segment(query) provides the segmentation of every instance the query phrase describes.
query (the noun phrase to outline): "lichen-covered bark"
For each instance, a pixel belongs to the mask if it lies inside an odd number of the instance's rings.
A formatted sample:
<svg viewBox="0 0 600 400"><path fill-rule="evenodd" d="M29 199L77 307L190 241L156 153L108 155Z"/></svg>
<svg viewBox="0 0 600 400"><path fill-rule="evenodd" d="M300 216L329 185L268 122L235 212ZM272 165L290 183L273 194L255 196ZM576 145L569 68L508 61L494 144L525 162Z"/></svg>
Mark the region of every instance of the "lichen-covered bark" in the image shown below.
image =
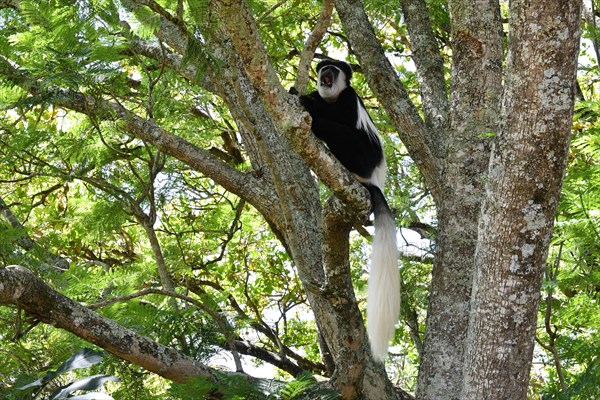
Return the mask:
<svg viewBox="0 0 600 400"><path fill-rule="evenodd" d="M496 139L491 158L484 202L480 218L470 326L467 339L468 349L465 372L463 399L493 400L526 399L535 335L538 301L549 241L567 157L574 96L575 75L579 41L580 1L547 0L529 1L511 1L510 10L509 49L502 111L503 125Z"/></svg>
<svg viewBox="0 0 600 400"><path fill-rule="evenodd" d="M371 208L365 189L331 156L312 134L306 119L296 117L304 115L295 100L283 91L279 83L270 79L272 69L260 41L255 24L244 1L214 2L214 11L221 21L229 21L218 28L232 45L230 57L240 69L240 79L246 82L244 93L257 93L254 101L246 100L246 111L263 106L269 115L262 114L261 119L272 119L275 128L265 132L257 132L264 144L261 150L273 179L286 223L284 234L323 338L335 362L331 385L342 393L344 399L368 399L397 398L402 394L394 389L383 368L372 361L368 349L364 325L355 296L349 271L348 235L354 219L365 220ZM322 217L316 185L304 162L324 181L343 202L331 202ZM276 154L278 148L288 150Z"/></svg>
<svg viewBox="0 0 600 400"><path fill-rule="evenodd" d="M349 256L349 234L352 228L351 215L344 211L343 206L337 199L332 198L325 205L323 211L323 263L326 275L326 283L322 288L321 295L327 299L327 304L333 310L325 315L330 319L326 324L319 324L332 347L331 350L335 357L336 368L331 380L333 386L340 391L343 399L362 399L369 400L396 399L400 400L412 398L405 392L393 386L387 376L384 366L373 361L369 352L364 323L356 301L350 273Z"/></svg>
<svg viewBox="0 0 600 400"><path fill-rule="evenodd" d="M367 363L369 359L364 323L358 308L350 276L349 253L349 234L352 228L351 221L341 208L339 203L333 199L324 206L323 231L323 263L326 273L326 283L323 293L328 299L333 311L332 315L337 319L323 328L326 333L326 339L335 358L336 367L332 379L334 386L338 388L343 397L351 399L359 398L363 391L363 381ZM339 340L332 341L331 337L338 337Z"/></svg>
<svg viewBox="0 0 600 400"><path fill-rule="evenodd" d="M426 335L418 380L417 399L457 398L462 391L465 342L468 326L475 249L477 241L477 224L490 151L490 133L499 130L502 87L502 36L499 5L497 1L454 0L449 2L451 16L453 56L449 127L443 141L444 156L443 173L440 179L441 195L436 203L438 212L439 230L436 257L433 267L430 300L428 311Z"/></svg>
<svg viewBox="0 0 600 400"><path fill-rule="evenodd" d="M121 326L115 322L98 314L55 291L27 269L17 266L0 267L0 305L14 304L45 323L67 330L80 337L103 348L121 358L176 382L184 382L192 376L201 376L210 380L216 379L211 369L173 349L163 346L148 338Z"/></svg>

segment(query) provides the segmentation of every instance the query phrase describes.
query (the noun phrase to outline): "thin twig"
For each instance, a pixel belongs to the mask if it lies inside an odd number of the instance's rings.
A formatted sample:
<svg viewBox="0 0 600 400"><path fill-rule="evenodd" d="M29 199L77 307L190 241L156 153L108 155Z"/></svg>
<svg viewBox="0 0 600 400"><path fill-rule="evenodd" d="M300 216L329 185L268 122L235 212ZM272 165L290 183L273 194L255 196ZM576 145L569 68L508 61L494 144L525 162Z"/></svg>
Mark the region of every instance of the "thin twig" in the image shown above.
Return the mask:
<svg viewBox="0 0 600 400"><path fill-rule="evenodd" d="M294 86L298 91L302 95L306 93L306 89L309 79L310 65L314 57L316 49L321 42L327 30L331 23L331 18L334 4L333 0L324 0L320 14L310 35L305 43L304 49L300 56L300 61L298 67L298 72Z"/></svg>

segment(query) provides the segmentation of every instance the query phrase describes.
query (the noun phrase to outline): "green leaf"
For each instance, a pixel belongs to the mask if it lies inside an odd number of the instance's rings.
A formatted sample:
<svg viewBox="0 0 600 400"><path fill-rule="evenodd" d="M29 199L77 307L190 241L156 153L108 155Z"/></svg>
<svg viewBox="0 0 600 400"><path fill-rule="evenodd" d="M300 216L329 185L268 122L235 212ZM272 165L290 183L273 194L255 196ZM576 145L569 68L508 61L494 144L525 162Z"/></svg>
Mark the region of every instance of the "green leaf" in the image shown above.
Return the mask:
<svg viewBox="0 0 600 400"><path fill-rule="evenodd" d="M151 38L154 33L160 28L160 17L146 6L135 8L134 13L138 22L138 23L133 25L133 29L135 33L143 39L147 39Z"/></svg>

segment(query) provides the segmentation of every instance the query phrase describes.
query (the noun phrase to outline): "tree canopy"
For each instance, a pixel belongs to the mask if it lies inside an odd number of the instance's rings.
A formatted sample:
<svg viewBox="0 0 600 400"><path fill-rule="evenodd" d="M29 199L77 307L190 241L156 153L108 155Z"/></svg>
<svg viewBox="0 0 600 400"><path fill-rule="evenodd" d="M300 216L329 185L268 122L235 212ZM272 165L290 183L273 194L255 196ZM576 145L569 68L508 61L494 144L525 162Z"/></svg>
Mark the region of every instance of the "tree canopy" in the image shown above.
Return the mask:
<svg viewBox="0 0 600 400"><path fill-rule="evenodd" d="M600 112L596 1L580 16L578 6L559 5L534 21L525 1L495 2L479 7L465 0L342 1L0 0L0 322L0 392L12 399L51 398L73 382L117 399L225 398L229 399L410 398L434 399L441 389L476 394L477 349L485 344L476 324L494 303L486 298L486 265L495 266L493 236L509 200L493 203L504 193L517 195L520 189L535 218L550 218L530 233L517 234L520 270L508 277L533 283L525 288L540 305L516 292L498 292L533 305L533 366L526 347L522 352L528 398L587 399L600 395L599 333L600 187ZM354 69L353 86L361 96L382 137L388 166L387 197L396 217L401 255L402 313L385 367L371 360L363 324L370 239L369 194L310 133L310 119L287 89L294 85L302 94L315 88L313 61L329 57L346 59ZM520 163L540 190L501 180L513 172L502 161L526 147L542 172ZM542 76L549 92L535 109L531 82ZM582 30L577 83L568 67ZM543 121L558 128L522 130L519 119ZM544 37L529 32L530 23L544 24ZM69 369L84 354L93 354L94 361ZM553 148L535 135L540 131L557 140ZM568 161L561 198L557 205L563 166ZM573 93L576 99L572 128L570 120ZM529 104L538 117L526 118ZM458 376L450 384L443 376L452 373ZM443 356L454 360L442 369Z"/></svg>

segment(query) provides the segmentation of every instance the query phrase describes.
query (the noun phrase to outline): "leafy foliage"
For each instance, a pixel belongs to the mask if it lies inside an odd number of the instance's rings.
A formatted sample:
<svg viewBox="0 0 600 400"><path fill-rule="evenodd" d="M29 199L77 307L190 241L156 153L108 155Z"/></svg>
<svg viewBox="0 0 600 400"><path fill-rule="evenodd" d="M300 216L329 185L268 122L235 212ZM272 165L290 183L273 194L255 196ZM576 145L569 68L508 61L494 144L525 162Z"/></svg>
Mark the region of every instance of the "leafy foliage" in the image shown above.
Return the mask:
<svg viewBox="0 0 600 400"><path fill-rule="evenodd" d="M218 387L223 395L225 400L235 400L239 399L250 400L334 400L339 398L339 394L334 391L319 386L317 380L309 374L306 373L301 375L294 380L286 383L269 380L260 380L250 381L246 378L241 376L235 376L222 377L227 389L223 391L220 384ZM217 388L215 384L202 379L196 379L189 383L174 385L169 392L171 399L177 399L202 398L211 393L211 391Z"/></svg>
<svg viewBox="0 0 600 400"><path fill-rule="evenodd" d="M171 132L215 153L242 170L250 168L243 156L231 153L231 147L241 149L238 131L222 99L200 88L193 79L202 79L203 70L191 79L151 58L136 54L131 45L134 40L152 44L161 19L149 6L131 7L109 0L39 2L35 0L23 0L14 8L0 8L0 196L21 226L0 218L0 264L24 264L66 295L91 306L106 300L117 300L98 309L102 314L205 363L218 358L230 335L275 354L282 350L313 363L320 360L315 327L289 256L254 209L198 173L131 135L122 124L107 120L101 121L53 106L42 92L57 89L71 89L119 102ZM0 339L5 357L0 357L0 391L17 385L15 378L28 376L42 365L52 365L83 343L67 333L49 327L15 309L0 308ZM274 30L294 25L297 17L288 11L300 3L275 7L259 2L252 4L261 15L260 26L275 41L267 43L278 65L291 80L297 59L289 60L283 48L302 48L303 32L297 27L283 35L273 35ZM109 356L97 372L120 375L125 384L113 389L116 398L162 398L167 387L160 379ZM175 290L205 305L201 310L192 303L152 294L118 302L118 298L149 288L165 286L157 271L157 257L161 254ZM70 261L71 269L60 273L47 266L46 254L37 254L18 244L27 237L48 251ZM188 62L215 62L200 36L188 50ZM187 24L203 24L189 12L203 2L189 2L183 14ZM37 94L28 93L20 87L24 74L34 79ZM316 2L300 7L309 20L320 10ZM166 2L160 4L175 16L178 2ZM151 233L157 235L158 247L149 246Z"/></svg>
<svg viewBox="0 0 600 400"><path fill-rule="evenodd" d="M104 0L22 0L2 2L0 13L0 198L20 225L0 217L0 265L21 264L32 269L62 293L151 338L205 363L230 364L230 340L240 340L272 357L241 357L246 370L263 367L262 373L278 376L279 382L224 376L218 388L229 399L332 399L337 397L311 376L328 374L321 358L317 335L307 298L285 248L255 209L180 161L167 157L152 145L132 135L124 124L109 118L101 120L55 106L47 94L52 89L72 89L93 97L113 101L217 156L240 171L259 174L248 160L226 100L200 87L209 66L223 73L227 67L206 44L207 4L204 0L140 2ZM548 264L559 268L548 276L542 297L535 368L531 395L551 399L586 399L600 396L599 339L600 150L598 72L591 41L584 41L582 58L593 60L580 68L580 83L585 100L578 103L570 161ZM85 345L81 339L47 325L13 307L0 309L0 391L16 396L29 381L40 382L26 390L50 389L49 381L68 391L76 359L37 380L37 371L56 365ZM345 57L357 67L353 82L383 136L389 171L389 201L401 226L412 226L428 239L435 240L435 208L416 168L367 85L335 14L315 57ZM298 57L322 7L322 1L249 1L271 61L285 87L291 86L297 74ZM388 369L403 388L414 389L427 302L432 247L418 253L406 251L402 262L403 308ZM114 398L200 398L216 388L214 383L199 380L176 386L111 356L91 366L95 378L76 381L90 388L117 374L125 383L109 389ZM381 42L416 104L420 103L418 83L410 59L410 43L397 2L374 0L364 2ZM161 26L161 14L173 16L191 34L180 64L167 62L170 48L157 34ZM354 232L351 243L351 274L359 301L364 306L367 256L364 236ZM448 8L446 0L427 0L436 37L449 69L450 45ZM159 294L132 296L148 288L166 287L158 271L158 258L162 257L177 299ZM291 378L291 372L266 368L282 355L306 367L312 373ZM58 273L48 260L48 252L69 261L71 269ZM598 29L588 23L584 36L594 41ZM152 57L139 51L141 46L149 46L161 56ZM31 238L40 248L26 249L21 242ZM29 91L23 87L24 80L36 86ZM563 377L558 376L556 353ZM154 234L159 246L151 245Z"/></svg>

